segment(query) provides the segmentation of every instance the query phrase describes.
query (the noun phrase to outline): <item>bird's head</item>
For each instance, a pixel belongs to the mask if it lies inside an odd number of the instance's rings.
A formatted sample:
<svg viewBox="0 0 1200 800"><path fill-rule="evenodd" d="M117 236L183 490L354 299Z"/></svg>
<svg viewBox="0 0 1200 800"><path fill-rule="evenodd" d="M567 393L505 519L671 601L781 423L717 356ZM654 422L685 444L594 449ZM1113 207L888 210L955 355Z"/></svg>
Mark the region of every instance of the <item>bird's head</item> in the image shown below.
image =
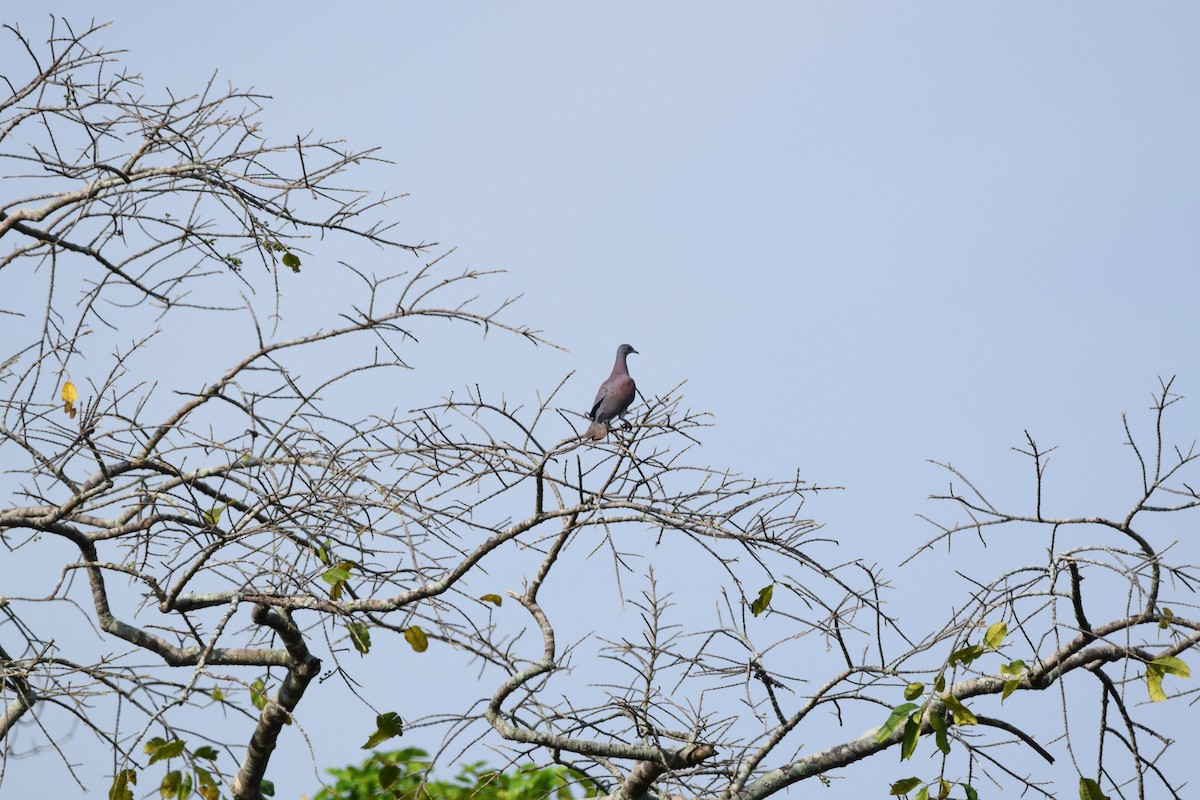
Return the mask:
<svg viewBox="0 0 1200 800"><path fill-rule="evenodd" d="M632 345L628 344L621 344L618 349L618 357L622 357L632 353L633 354L637 354L638 352Z"/></svg>

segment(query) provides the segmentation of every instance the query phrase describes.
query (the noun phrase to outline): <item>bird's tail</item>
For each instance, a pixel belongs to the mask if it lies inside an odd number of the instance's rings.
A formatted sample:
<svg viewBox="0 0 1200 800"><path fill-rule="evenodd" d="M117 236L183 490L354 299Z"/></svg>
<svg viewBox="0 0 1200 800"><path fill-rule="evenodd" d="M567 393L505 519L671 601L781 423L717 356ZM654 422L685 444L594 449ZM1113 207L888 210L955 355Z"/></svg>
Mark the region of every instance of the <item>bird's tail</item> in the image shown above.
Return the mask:
<svg viewBox="0 0 1200 800"><path fill-rule="evenodd" d="M589 439L595 441L603 440L609 431L608 427L605 423L593 420L583 435L583 439Z"/></svg>

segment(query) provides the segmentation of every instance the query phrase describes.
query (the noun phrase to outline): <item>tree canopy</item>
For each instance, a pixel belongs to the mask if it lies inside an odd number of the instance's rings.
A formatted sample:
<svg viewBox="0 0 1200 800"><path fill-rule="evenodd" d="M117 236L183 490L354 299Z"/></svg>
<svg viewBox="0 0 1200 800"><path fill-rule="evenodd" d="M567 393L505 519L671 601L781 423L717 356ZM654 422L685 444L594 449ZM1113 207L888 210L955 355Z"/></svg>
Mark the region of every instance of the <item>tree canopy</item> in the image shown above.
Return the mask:
<svg viewBox="0 0 1200 800"><path fill-rule="evenodd" d="M7 326L0 355L0 541L20 591L0 597L1 733L9 759L19 741L89 783L62 732L79 727L110 751L109 796L124 798L158 785L163 797L258 798L271 792L277 744L322 722L306 713L315 686L330 679L348 686L389 645L472 668L432 715L411 719L402 696L360 696L376 726L346 733L376 750L417 729L440 742L434 758L452 762L476 740L531 768L519 791L558 792L567 779L613 797L767 798L805 780L827 783L879 753L899 758L892 795L977 797L1011 788L1050 797L1057 791L1039 771L1065 749L1083 795L1177 796L1182 781L1161 758L1172 737L1142 701L1177 701L1200 635L1193 595L1197 573L1173 538L1198 504L1195 446L1171 433L1174 381L1158 386L1147 435L1127 420L1125 444L1137 470L1123 514L1044 514L1048 449L1030 436L1017 447L1029 464L1030 496L1009 506L950 464L931 538L915 546L915 560L976 540L1004 545L994 573L960 575L939 566L920 589L944 599L944 617L911 619L893 611L891 574L808 516L811 497L836 489L792 475L765 479L702 463L697 448L709 418L689 408L681 387L643 392L630 410L631 428L594 445L579 440L588 422L557 378L526 406L472 385L420 406L381 389L386 376L413 375L413 353L461 327L490 335L481 346L555 346L548 336L514 319L510 298L486 302L488 272L456 269L446 248L398 236L391 201L354 188L360 172L384 167L378 152L311 136L271 139L257 122L262 96L211 82L192 95L160 92L123 70L101 27L56 22L46 42L9 25L4 33L25 59L1 103L0 312ZM371 756L378 773L399 781L408 754ZM317 289L318 303L290 297L301 279ZM517 606L523 623L497 613Z"/></svg>

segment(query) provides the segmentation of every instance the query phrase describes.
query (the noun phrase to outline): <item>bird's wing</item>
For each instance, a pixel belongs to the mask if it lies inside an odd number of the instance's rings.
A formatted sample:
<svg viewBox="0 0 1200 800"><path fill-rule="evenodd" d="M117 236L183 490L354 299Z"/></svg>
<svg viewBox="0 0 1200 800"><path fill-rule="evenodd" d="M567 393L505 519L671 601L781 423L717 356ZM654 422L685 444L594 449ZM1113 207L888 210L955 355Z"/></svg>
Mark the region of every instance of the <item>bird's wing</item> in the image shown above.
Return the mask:
<svg viewBox="0 0 1200 800"><path fill-rule="evenodd" d="M600 387L594 401L593 405L589 414L590 419L595 420L602 405L609 395L610 389L610 380L606 380Z"/></svg>

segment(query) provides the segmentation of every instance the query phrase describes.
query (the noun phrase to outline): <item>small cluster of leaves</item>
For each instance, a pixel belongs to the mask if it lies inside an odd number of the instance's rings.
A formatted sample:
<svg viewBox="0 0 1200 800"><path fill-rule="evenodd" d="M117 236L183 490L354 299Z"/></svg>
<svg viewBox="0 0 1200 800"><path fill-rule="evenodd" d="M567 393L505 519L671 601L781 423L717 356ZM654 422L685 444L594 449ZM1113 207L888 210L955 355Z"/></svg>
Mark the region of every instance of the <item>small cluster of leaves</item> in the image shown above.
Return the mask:
<svg viewBox="0 0 1200 800"><path fill-rule="evenodd" d="M367 655L372 645L369 625L359 622L351 621L345 624L352 644L360 655ZM417 653L425 652L428 648L428 636L420 626L415 625L406 628L403 635L405 639ZM502 598L494 593L481 596L480 601L490 602L497 606L502 605ZM340 594L340 585L334 584L334 590ZM327 576L335 570L329 570Z"/></svg>
<svg viewBox="0 0 1200 800"><path fill-rule="evenodd" d="M923 704L911 702L925 694L925 685L919 682L910 683L903 692L906 702L895 707L876 735L877 742L884 742L903 722L904 729L901 747L901 760L909 759L915 752L921 733L923 719L936 698L948 713L948 717L935 707L928 715L929 726L933 730L935 743L942 754L950 754L949 725L965 726L977 724L976 716L956 697L944 694L946 681L944 672L935 679L932 693ZM1009 632L1004 621L990 625L981 642L967 645L953 652L947 660L946 668L965 667L987 653L999 650ZM1156 702L1168 699L1162 688L1162 679L1168 674L1185 678L1190 676L1190 669L1183 660L1170 656L1164 656L1148 662L1146 676L1150 699ZM948 797L953 785L940 777L924 784L918 777L910 777L892 783L890 795L903 796L920 786L915 800L943 799ZM999 673L1008 677L1003 686L1001 701L1007 699L1018 687L1027 667L1024 661L1017 659L999 665ZM1080 778L1080 796L1082 800L1108 800L1095 780ZM970 785L962 783L967 800L977 800L978 795ZM1164 610L1163 617L1168 624L1171 618L1170 610Z"/></svg>
<svg viewBox="0 0 1200 800"><path fill-rule="evenodd" d="M212 766L219 754L213 747L205 745L189 751L184 740L155 737L146 742L143 749L149 757L148 766L160 762L167 762L168 767L173 759L182 759L189 765L181 769L170 769L159 784L159 795L166 800L186 800L194 796L207 800L216 800L222 796ZM109 800L133 800L133 787L137 785L138 772L130 767L119 771L111 783L108 794ZM269 781L263 780L261 787L262 793L267 796L274 795L274 785ZM207 762L209 766L201 766L200 762Z"/></svg>
<svg viewBox="0 0 1200 800"><path fill-rule="evenodd" d="M987 652L998 651L1007 636L1008 630L1005 622L996 622L988 628L981 644L968 645L952 653L947 661L947 667L967 666ZM1026 671L1027 665L1023 660L1017 659L1010 662L1001 664L999 668L1000 674L1010 677L1003 686L1001 698L1002 702L1006 699L1018 688L1021 677Z"/></svg>
<svg viewBox="0 0 1200 800"><path fill-rule="evenodd" d="M329 587L330 598L335 601L341 599L354 570L358 567L354 562L340 561L322 573L321 578ZM361 655L368 653L371 646L370 630L366 624L358 622L348 622L347 628L352 644ZM404 630L403 636L415 652L422 653L428 649L428 636L420 626L414 625ZM331 561L328 548L318 544L313 550L322 563L329 565ZM495 594L488 594L479 599L501 606L502 598Z"/></svg>
<svg viewBox="0 0 1200 800"><path fill-rule="evenodd" d="M295 273L300 273L301 259L287 248L288 247L277 240L271 239L263 241L262 245L267 252L272 253L283 253L281 260L284 266L288 267Z"/></svg>
<svg viewBox="0 0 1200 800"><path fill-rule="evenodd" d="M331 599L336 601L340 599L356 565L352 562L342 561L326 570L322 575L322 580L330 586L329 593Z"/></svg>
<svg viewBox="0 0 1200 800"><path fill-rule="evenodd" d="M911 682L904 690L905 702L894 708L875 736L878 742L884 742L903 723L904 727L901 745L901 760L910 759L917 749L925 718L933 732L935 745L944 756L951 751L949 732L951 726L963 727L977 724L977 717L959 698L945 693L947 683L944 670L937 677L927 698L920 704L913 702L927 693L922 682ZM998 621L989 627L980 643L968 644L952 653L947 660L946 669L969 665L986 653L998 650L1008 634L1007 625ZM890 785L890 796L906 796L916 788L915 800L946 800L955 784L941 776L926 782L915 776L898 780ZM1005 684L1003 698L1015 690L1025 669L1024 662L1014 661L1001 666L1002 674L1015 676ZM969 783L960 783L967 800L977 800L978 793Z"/></svg>
<svg viewBox="0 0 1200 800"><path fill-rule="evenodd" d="M936 800L947 800L955 784L940 778L928 784L921 785L921 779L914 777L910 777L895 782L891 785L889 795L894 796L905 796L914 789L920 787L916 794L916 800L928 800L932 797ZM978 793L970 784L961 783L966 800L978 800Z"/></svg>
<svg viewBox="0 0 1200 800"><path fill-rule="evenodd" d="M573 787L585 797L595 797L601 794L597 786L580 773L561 766L545 767L527 765L503 772L487 768L483 762L462 765L458 775L450 780L432 780L429 771L431 766L427 752L416 747L384 753L374 753L361 764L326 770L335 780L334 784L323 788L313 796L313 800L489 800L539 800L543 798L571 800Z"/></svg>

